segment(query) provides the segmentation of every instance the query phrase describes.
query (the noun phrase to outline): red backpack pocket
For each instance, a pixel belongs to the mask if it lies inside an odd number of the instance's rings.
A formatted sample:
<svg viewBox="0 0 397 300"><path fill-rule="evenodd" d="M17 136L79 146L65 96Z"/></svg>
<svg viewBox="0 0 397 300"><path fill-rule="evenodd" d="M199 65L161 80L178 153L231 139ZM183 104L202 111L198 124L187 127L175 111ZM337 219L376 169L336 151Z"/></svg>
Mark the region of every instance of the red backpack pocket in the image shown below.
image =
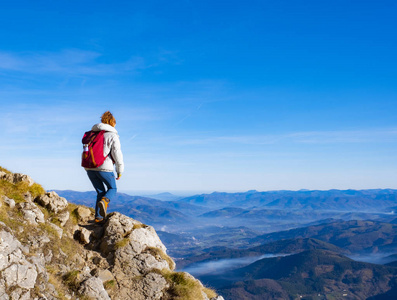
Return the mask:
<svg viewBox="0 0 397 300"><path fill-rule="evenodd" d="M104 156L103 150L104 146L104 135L105 131L89 131L84 134L82 140L83 146L82 161L81 166L87 168L97 168L103 164L107 156Z"/></svg>

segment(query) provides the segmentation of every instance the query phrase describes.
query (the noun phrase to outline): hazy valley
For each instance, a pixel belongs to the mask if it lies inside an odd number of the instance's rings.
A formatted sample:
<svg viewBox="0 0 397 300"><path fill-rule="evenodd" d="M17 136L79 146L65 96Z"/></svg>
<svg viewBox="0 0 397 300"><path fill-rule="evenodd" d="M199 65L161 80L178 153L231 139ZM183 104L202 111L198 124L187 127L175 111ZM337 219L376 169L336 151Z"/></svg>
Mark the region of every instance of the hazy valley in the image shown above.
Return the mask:
<svg viewBox="0 0 397 300"><path fill-rule="evenodd" d="M110 206L111 210L120 212L155 227L160 237L177 264L177 269L186 270L219 291L227 299L280 299L300 297L307 299L338 299L343 296L352 299L362 299L372 297L376 299L387 299L396 292L397 275L395 267L397 259L397 218L393 211L397 208L397 190L350 190L306 191L283 191L265 192L249 191L245 193L217 193L197 195L182 198L169 194L159 195L157 199L120 193ZM95 198L95 192L56 191L74 203L92 206Z"/></svg>

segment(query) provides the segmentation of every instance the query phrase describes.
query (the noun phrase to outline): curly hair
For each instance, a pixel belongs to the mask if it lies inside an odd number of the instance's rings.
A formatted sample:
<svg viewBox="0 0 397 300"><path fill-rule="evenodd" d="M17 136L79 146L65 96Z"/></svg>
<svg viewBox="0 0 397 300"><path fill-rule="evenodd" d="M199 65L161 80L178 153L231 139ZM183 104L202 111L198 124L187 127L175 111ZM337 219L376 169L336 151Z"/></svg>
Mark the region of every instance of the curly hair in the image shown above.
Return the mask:
<svg viewBox="0 0 397 300"><path fill-rule="evenodd" d="M114 117L110 111L106 111L101 117L101 122L107 124L111 125L111 126L115 127L116 123L116 121Z"/></svg>

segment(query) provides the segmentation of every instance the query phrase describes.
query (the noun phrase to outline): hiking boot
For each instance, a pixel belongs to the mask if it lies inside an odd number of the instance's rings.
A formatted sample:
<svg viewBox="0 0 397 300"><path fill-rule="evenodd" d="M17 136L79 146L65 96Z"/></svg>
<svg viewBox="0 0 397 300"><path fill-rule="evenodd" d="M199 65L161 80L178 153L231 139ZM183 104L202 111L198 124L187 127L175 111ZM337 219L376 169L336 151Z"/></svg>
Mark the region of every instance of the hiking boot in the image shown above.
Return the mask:
<svg viewBox="0 0 397 300"><path fill-rule="evenodd" d="M99 211L100 217L101 215L104 219L106 217L107 211L109 201L110 200L105 197L103 197L99 203L98 205L99 207Z"/></svg>
<svg viewBox="0 0 397 300"><path fill-rule="evenodd" d="M95 218L94 222L97 223L101 223L105 220L102 218Z"/></svg>

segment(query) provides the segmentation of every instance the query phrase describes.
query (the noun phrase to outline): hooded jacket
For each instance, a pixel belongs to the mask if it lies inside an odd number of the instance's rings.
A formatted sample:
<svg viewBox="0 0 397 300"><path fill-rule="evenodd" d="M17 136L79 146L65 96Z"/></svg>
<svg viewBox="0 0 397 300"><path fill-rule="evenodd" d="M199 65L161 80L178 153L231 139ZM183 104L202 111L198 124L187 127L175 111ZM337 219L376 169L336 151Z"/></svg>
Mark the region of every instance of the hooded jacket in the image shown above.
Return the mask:
<svg viewBox="0 0 397 300"><path fill-rule="evenodd" d="M105 130L104 137L104 148L103 152L105 156L108 155L103 164L96 168L84 168L87 170L101 171L108 172L113 172L114 168L112 158L113 158L115 163L116 169L116 173L119 174L123 173L124 169L123 155L121 151L121 146L119 137L116 129L112 126L108 124L102 123L98 123L92 127L91 131L98 131Z"/></svg>

